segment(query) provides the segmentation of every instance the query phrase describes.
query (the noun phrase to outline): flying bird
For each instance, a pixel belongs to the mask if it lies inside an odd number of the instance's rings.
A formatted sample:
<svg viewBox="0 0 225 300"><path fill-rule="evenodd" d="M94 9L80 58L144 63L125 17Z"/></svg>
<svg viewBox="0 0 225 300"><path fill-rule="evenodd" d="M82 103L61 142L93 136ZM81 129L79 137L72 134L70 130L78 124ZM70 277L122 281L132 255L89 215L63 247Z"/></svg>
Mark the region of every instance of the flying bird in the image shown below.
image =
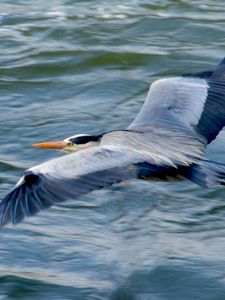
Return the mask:
<svg viewBox="0 0 225 300"><path fill-rule="evenodd" d="M152 83L142 108L132 123L126 129L107 132L97 135L90 135L86 134L73 136L61 141L45 142L32 145L38 148L46 148L69 152L70 154L43 163L27 170L15 186L0 203L0 225L11 223L15 224L21 221L27 216L32 216L41 210L68 199L73 199L90 192L99 189L130 179L163 180L182 180L187 179L203 187L211 187L217 185L225 185L225 165L205 159L204 155L207 145L213 141L225 124L225 59L212 70L170 78L160 79Z"/></svg>

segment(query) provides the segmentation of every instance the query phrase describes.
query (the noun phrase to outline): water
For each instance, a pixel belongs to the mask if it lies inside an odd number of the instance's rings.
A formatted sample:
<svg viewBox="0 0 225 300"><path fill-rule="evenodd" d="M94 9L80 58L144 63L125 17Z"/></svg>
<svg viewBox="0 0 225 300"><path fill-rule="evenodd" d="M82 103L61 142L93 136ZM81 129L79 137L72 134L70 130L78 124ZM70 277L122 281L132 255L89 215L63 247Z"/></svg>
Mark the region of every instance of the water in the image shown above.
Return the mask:
<svg viewBox="0 0 225 300"><path fill-rule="evenodd" d="M0 122L1 145L0 150L0 198L6 194L26 168L62 154L32 149L30 144L45 140L60 139L78 133L99 133L106 130L125 128L141 107L150 82L161 77L205 70L217 64L225 55L224 45L225 29L225 9L223 1L158 0L90 1L55 0L43 1L2 0L0 8L0 97L1 101ZM0 255L0 299L44 300L69 299L136 299L140 300L193 299L224 299L225 289L225 188L207 190L190 183L155 183L134 181L90 194L47 210L15 227L9 226L1 230ZM208 152L210 158L225 162L224 153L225 134L221 133L217 141L213 143Z"/></svg>

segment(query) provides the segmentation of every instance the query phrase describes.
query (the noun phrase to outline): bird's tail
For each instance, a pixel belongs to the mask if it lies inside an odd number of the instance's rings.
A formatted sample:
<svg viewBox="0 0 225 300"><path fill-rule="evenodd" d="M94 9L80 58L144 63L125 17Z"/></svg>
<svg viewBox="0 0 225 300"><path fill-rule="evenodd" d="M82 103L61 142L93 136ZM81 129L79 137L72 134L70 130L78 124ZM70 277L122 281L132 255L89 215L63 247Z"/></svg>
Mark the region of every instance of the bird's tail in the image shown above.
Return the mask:
<svg viewBox="0 0 225 300"><path fill-rule="evenodd" d="M206 160L202 160L199 164L195 164L186 171L185 177L191 181L203 187L209 188L214 186L217 185L225 185L225 164L222 164Z"/></svg>

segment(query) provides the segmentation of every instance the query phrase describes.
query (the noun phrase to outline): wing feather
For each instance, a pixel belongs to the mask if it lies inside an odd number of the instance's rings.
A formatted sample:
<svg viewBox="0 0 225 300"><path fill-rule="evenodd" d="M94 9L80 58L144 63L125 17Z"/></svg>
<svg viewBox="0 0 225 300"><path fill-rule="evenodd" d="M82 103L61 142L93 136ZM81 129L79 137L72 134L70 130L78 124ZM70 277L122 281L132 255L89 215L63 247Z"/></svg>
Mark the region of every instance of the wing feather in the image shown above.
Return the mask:
<svg viewBox="0 0 225 300"><path fill-rule="evenodd" d="M4 225L11 222L15 224L21 221L26 217L37 214L41 210L68 199L73 199L92 191L100 189L122 181L134 178L144 178L148 177L153 178L159 176L159 173L172 167L172 168L177 166L170 161L174 159L177 164L186 165L186 161L178 161L176 155L172 158L170 157L167 162L164 152L156 160L160 163L155 165L154 155L147 155L147 151L143 156L138 146L133 143L133 149L130 147L95 147L84 150L52 160L29 169L25 173L11 192L4 198L0 204L0 225ZM126 139L123 143L126 144Z"/></svg>
<svg viewBox="0 0 225 300"><path fill-rule="evenodd" d="M196 125L198 122L201 114L203 110L208 91L208 87L207 83L205 79L198 78L180 77L173 77L175 78L160 79L152 83L149 90L147 97L144 104L139 113L133 122L130 127L140 124L152 122L152 118L162 117L163 113L167 115L171 113L171 117L175 117L182 122L188 125Z"/></svg>
<svg viewBox="0 0 225 300"><path fill-rule="evenodd" d="M18 223L26 217L36 214L42 209L47 208L55 204L66 200L69 198L75 198L88 192L108 186L126 179L134 178L138 176L138 168L133 165L131 161L121 159L121 155L116 160L116 153L112 153L109 157L109 152L97 148L95 149L89 149L59 158L30 169L26 171L23 177L11 192L3 200L0 204L0 224L4 225L10 222L14 224ZM65 169L68 165L70 161L70 168L66 171ZM85 158L85 164L83 161ZM112 154L114 158L112 159Z"/></svg>
<svg viewBox="0 0 225 300"><path fill-rule="evenodd" d="M0 204L0 225L4 225L10 222L16 224L28 216L36 214L42 209L71 198L75 198L94 190L102 188L127 179L136 178L160 176L159 172L163 172L164 169L174 169L178 166L188 166L202 158L206 141L210 143L216 136L225 124L225 58L222 63L212 71L204 72L186 76L159 80L152 84L145 102L141 110L127 131L112 132L104 135L100 147L95 147L49 161L45 163L27 170L14 188L3 200Z"/></svg>
<svg viewBox="0 0 225 300"><path fill-rule="evenodd" d="M190 74L178 77L157 80L151 84L146 100L144 104L136 118L131 124L129 128L131 129L145 126L154 120L160 117L163 123L163 116L167 122L169 114L176 124L180 122L187 126L191 126L194 131L204 137L208 143L215 139L218 134L225 124L225 58L221 63L212 70L194 74Z"/></svg>

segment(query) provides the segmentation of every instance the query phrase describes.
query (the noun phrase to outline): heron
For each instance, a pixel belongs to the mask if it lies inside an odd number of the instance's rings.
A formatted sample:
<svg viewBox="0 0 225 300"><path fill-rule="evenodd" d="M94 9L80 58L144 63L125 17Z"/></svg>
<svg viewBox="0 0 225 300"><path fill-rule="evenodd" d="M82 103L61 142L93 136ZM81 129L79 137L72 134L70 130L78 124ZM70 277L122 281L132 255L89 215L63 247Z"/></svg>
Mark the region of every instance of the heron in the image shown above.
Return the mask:
<svg viewBox="0 0 225 300"><path fill-rule="evenodd" d="M206 147L214 140L225 125L225 57L220 64L208 71L166 78L158 79L151 84L146 98L142 107L136 117L128 127L124 129L105 132L96 135L84 134L72 136L60 141L43 142L32 145L37 148L58 150L67 152L67 155L53 159L28 169L15 186L0 203L0 225L2 226L8 223L16 224L26 217L34 215L41 210L68 199L74 199L89 192L107 187L120 182L132 179L165 181L176 180L189 180L203 187L208 188L218 185L225 185L225 164L208 160L205 156Z"/></svg>

